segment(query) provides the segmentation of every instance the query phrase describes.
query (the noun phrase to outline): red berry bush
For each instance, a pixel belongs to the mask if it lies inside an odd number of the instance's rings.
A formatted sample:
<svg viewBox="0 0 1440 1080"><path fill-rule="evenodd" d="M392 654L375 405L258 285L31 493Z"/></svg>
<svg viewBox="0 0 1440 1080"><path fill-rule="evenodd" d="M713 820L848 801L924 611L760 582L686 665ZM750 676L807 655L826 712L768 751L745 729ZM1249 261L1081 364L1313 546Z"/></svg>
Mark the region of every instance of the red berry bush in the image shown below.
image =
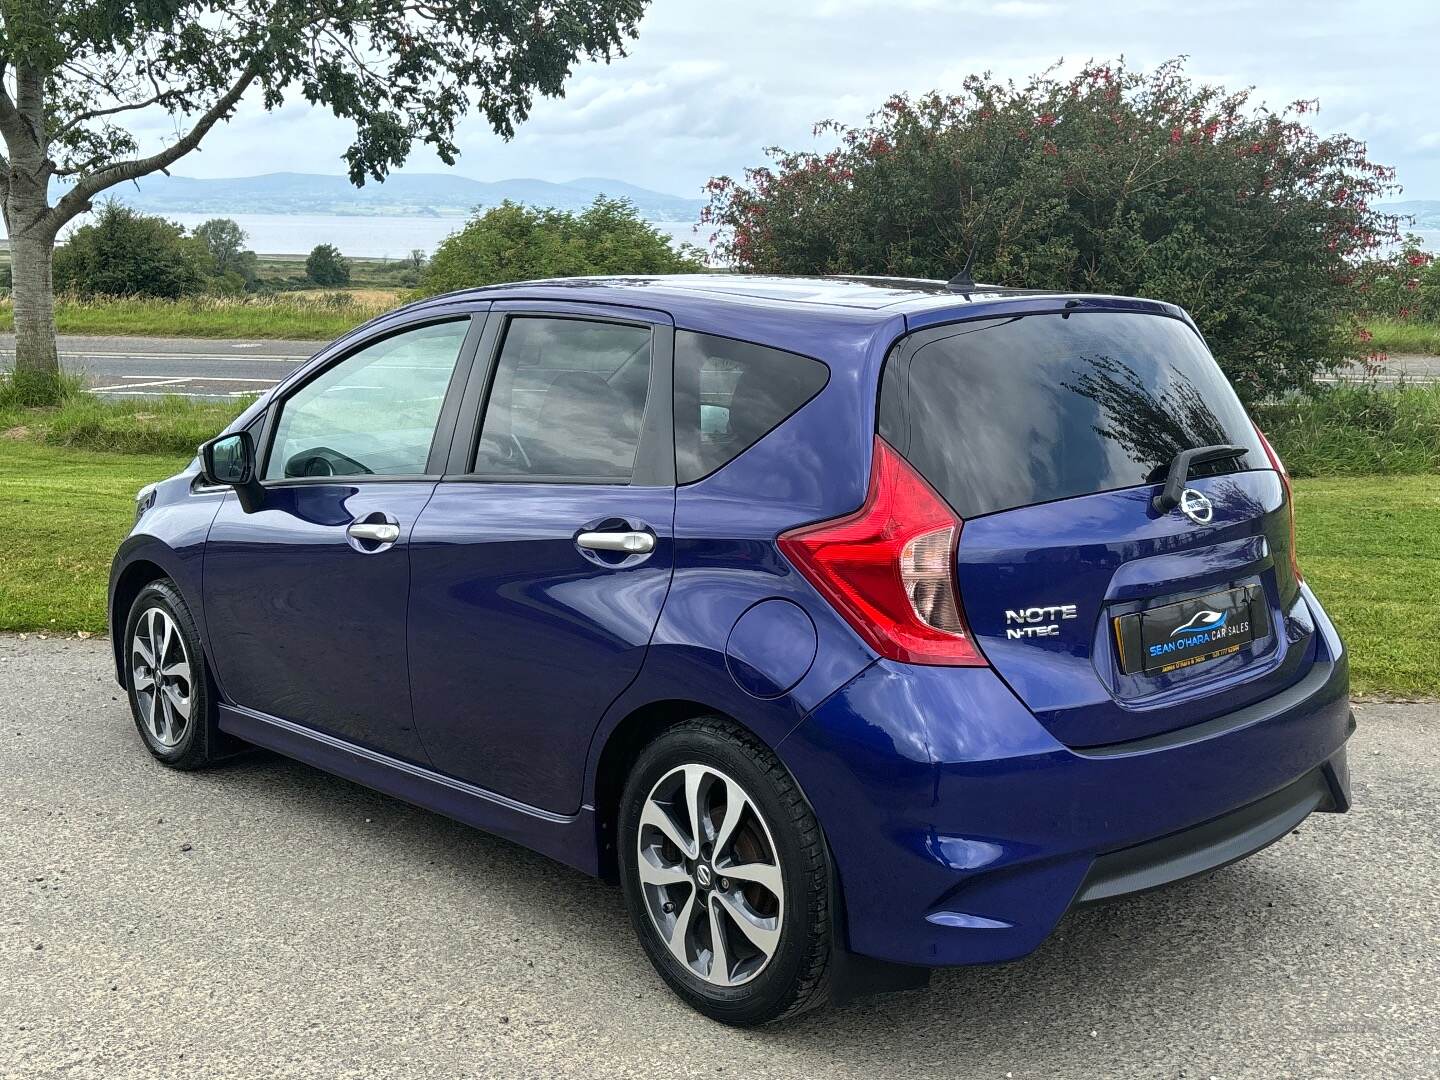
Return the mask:
<svg viewBox="0 0 1440 1080"><path fill-rule="evenodd" d="M1178 58L1146 73L1116 63L1092 64L1070 79L1049 70L1020 85L972 75L957 95L893 96L863 126L817 125L838 144L828 152L767 151L772 163L709 181L705 219L716 227L715 243L740 269L757 272L878 274L949 279L976 245L975 277L991 284L1140 295L1178 302L1193 314L1227 373L1252 401L1309 384L1315 375L1370 355L1357 323L1362 301L1353 284L1359 262L1398 239L1398 219L1373 208L1375 199L1397 190L1392 169L1369 161L1364 144L1344 135L1321 137L1305 121L1317 104L1301 100L1278 112L1252 103L1249 94L1193 82Z"/></svg>

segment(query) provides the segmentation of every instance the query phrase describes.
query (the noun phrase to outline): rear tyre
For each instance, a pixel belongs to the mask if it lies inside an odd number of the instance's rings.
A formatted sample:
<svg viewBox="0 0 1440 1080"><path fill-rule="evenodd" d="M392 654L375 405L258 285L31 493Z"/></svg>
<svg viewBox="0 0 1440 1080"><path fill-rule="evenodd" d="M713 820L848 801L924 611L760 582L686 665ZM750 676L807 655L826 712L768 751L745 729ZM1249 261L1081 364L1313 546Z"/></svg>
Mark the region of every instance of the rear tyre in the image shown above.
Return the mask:
<svg viewBox="0 0 1440 1080"><path fill-rule="evenodd" d="M618 841L622 885L630 916L644 950L662 977L683 1000L708 1017L731 1025L751 1026L798 1014L827 1002L832 961L832 891L828 855L819 826L793 779L770 750L744 730L720 718L703 717L677 725L644 749L630 772L621 800Z"/></svg>
<svg viewBox="0 0 1440 1080"><path fill-rule="evenodd" d="M170 579L160 579L144 587L133 603L127 620L123 643L128 697L135 723L148 750L158 761L174 769L189 770L205 767L220 757L216 750L219 740L213 697L206 675L205 661L194 620L181 594Z"/></svg>

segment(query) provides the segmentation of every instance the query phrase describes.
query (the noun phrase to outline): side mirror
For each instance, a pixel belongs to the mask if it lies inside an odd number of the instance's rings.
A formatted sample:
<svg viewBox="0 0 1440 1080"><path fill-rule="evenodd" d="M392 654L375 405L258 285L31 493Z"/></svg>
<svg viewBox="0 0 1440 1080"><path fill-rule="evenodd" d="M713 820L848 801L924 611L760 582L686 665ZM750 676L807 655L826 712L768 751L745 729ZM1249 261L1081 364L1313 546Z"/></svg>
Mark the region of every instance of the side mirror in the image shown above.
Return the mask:
<svg viewBox="0 0 1440 1080"><path fill-rule="evenodd" d="M256 474L256 458L253 438L247 430L219 436L201 445L199 449L203 479L207 484L235 488L243 512L253 513L263 505L264 490Z"/></svg>

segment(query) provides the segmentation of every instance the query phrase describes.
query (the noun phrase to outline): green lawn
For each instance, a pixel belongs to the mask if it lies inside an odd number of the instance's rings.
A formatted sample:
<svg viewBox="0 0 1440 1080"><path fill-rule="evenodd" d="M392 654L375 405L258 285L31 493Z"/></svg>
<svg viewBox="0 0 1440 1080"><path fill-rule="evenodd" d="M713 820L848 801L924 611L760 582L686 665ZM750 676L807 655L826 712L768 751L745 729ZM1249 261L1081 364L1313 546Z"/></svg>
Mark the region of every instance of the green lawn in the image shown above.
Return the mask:
<svg viewBox="0 0 1440 1080"><path fill-rule="evenodd" d="M1440 475L1382 477L1332 477L1296 481L1297 526L1301 569L1347 640L1351 650L1353 684L1358 693L1440 697L1440 661L1434 647L1440 640Z"/></svg>
<svg viewBox="0 0 1440 1080"><path fill-rule="evenodd" d="M1440 667L1433 646L1440 638L1440 533L1440 476L1323 478L1296 481L1301 568L1350 643L1355 692L1359 694L1440 697ZM143 484L178 470L186 457L120 455L45 446L26 441L0 438L0 506L4 506L11 533L0 550L0 629L101 632L105 626L104 601L110 557L132 521L134 492Z"/></svg>
<svg viewBox="0 0 1440 1080"><path fill-rule="evenodd" d="M0 500L10 532L7 543L0 545L0 629L100 632L106 627L105 599L111 557L132 524L135 492L146 483L179 470L186 457L108 454L47 447L24 441L0 437Z"/></svg>

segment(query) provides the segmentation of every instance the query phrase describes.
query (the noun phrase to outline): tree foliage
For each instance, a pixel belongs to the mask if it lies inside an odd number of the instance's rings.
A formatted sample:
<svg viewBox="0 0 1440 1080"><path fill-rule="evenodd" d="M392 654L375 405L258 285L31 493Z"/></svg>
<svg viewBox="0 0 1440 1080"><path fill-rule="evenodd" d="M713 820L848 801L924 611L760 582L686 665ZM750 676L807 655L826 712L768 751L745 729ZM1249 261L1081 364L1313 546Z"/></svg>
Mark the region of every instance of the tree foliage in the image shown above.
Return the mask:
<svg viewBox="0 0 1440 1080"><path fill-rule="evenodd" d="M50 265L56 235L108 188L167 168L197 147L217 123L230 117L248 94L268 110L299 98L352 123L355 137L344 155L353 182L382 179L421 143L449 165L456 161L456 127L473 109L506 139L527 118L536 95L559 96L576 60L622 56L624 41L634 36L645 0L28 0L0 2L0 206L13 244L17 371L58 380ZM177 135L147 154L125 121L141 113L172 117ZM58 178L68 186L52 204L49 185Z"/></svg>
<svg viewBox="0 0 1440 1080"><path fill-rule="evenodd" d="M1393 170L1369 161L1364 145L1345 135L1321 138L1304 121L1317 103L1302 100L1277 113L1251 103L1249 94L1195 83L1176 59L1146 74L1117 63L1088 65L1071 79L1046 71L1022 85L972 75L957 95L894 96L861 127L824 122L816 128L839 142L831 152L769 151L774 164L711 180L706 218L717 226L721 248L741 269L786 273L850 273L951 278L975 249L975 277L1001 285L1150 296L1177 302L1191 311L1232 380L1249 399L1308 383L1315 373L1364 356L1369 351L1356 319L1355 262L1396 238L1398 220L1373 209L1372 201L1395 189Z"/></svg>
<svg viewBox="0 0 1440 1080"><path fill-rule="evenodd" d="M113 201L104 204L93 222L77 229L56 255L54 270L56 289L84 296L135 296L175 298L204 293L217 268L204 242L187 234L182 226L158 217L144 215Z"/></svg>
<svg viewBox="0 0 1440 1080"><path fill-rule="evenodd" d="M252 289L256 283L258 267L256 253L244 247L249 237L234 219L217 218L208 220L193 228L193 236L204 244L214 264L214 274L224 283L223 291L230 292Z"/></svg>
<svg viewBox="0 0 1440 1080"><path fill-rule="evenodd" d="M494 283L550 277L614 274L653 274L689 272L700 268L697 250L688 245L674 248L669 237L639 218L635 205L627 200L599 197L581 213L527 207L508 201L481 213L443 241L423 272L421 292L428 294Z"/></svg>
<svg viewBox="0 0 1440 1080"><path fill-rule="evenodd" d="M338 248L330 244L321 244L313 248L306 260L306 274L309 279L317 284L325 286L349 285L351 275L351 266L349 261L342 256Z"/></svg>

